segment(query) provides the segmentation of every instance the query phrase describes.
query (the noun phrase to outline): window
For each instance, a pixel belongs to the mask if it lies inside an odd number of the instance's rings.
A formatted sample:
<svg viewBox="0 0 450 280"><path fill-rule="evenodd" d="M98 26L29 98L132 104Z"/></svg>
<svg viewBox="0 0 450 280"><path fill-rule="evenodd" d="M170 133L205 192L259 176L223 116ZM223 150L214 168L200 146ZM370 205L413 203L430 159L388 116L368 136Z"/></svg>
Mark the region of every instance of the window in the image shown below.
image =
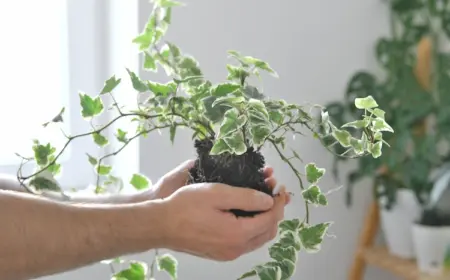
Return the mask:
<svg viewBox="0 0 450 280"><path fill-rule="evenodd" d="M20 159L15 155L15 151L27 156L31 155L32 138L50 142L58 148L65 144L65 139L58 126L45 127L41 125L56 116L62 107L66 108L64 115L64 132L73 135L89 131L90 125L80 116L79 92L85 92L91 95L97 94L106 79L115 74L121 77L126 67L136 70L138 57L130 40L138 33L138 0L121 1L63 0L22 0L0 4L0 30L3 42L0 48L0 91L0 125L2 129L0 141L0 173L16 174ZM102 151L93 143L92 138L87 137L73 141L63 157L63 172L60 181L65 188L84 187L94 182L95 174L87 162L86 152L98 157ZM137 171L137 143L127 148L125 152L112 163L116 166L116 162L127 162L118 169L118 175L129 176L129 173ZM127 97L121 98L121 102L128 102ZM31 167L25 169L26 174L32 171ZM101 122L107 121L108 115ZM112 146L108 149L118 149Z"/></svg>
<svg viewBox="0 0 450 280"><path fill-rule="evenodd" d="M0 48L1 76L0 124L3 136L0 142L0 164L17 163L19 158L13 153L28 154L31 146L31 139L36 138L61 143L64 139L60 131L52 129L52 133L47 132L48 139L44 139L42 133L42 124L51 119L57 114L63 105L67 105L67 99L69 91L68 80L68 53L66 0L56 1L24 1L14 1L3 4L0 10L0 23L3 42Z"/></svg>

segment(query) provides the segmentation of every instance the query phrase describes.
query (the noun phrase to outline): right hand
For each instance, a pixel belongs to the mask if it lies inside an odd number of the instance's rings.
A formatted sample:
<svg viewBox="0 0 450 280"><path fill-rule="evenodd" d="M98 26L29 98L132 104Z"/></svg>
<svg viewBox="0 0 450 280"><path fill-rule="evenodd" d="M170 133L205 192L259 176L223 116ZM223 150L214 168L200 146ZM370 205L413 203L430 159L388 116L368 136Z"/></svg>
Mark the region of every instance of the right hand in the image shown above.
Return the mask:
<svg viewBox="0 0 450 280"><path fill-rule="evenodd" d="M233 187L222 184L203 183L191 185L180 189L163 201L166 207L166 218L167 224L165 230L165 248L205 258L221 261L228 261L233 260L248 252L255 250L277 236L278 224L284 217L284 210L288 197L284 190L280 190L280 195L273 198L261 192L246 188ZM228 209L239 209L247 211L265 211L253 217L235 217Z"/></svg>

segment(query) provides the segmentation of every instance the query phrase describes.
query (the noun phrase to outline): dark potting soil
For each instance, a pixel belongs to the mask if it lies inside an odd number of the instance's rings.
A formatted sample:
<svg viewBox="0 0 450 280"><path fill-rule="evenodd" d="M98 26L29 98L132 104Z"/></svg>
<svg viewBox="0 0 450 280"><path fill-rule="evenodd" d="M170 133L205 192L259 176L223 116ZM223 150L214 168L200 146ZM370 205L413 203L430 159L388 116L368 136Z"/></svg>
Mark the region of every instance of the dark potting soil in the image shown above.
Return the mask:
<svg viewBox="0 0 450 280"><path fill-rule="evenodd" d="M265 182L265 178L263 172L263 168L265 164L264 156L260 152L250 148L242 155L232 155L227 153L211 156L209 153L213 145L211 140L207 139L205 140L195 140L195 146L197 153L197 158L194 166L190 171L190 178L189 183L223 183L235 187L241 187L254 189L263 192L272 196L272 192ZM238 209L228 209L238 217L250 217L260 213L259 211L246 211Z"/></svg>

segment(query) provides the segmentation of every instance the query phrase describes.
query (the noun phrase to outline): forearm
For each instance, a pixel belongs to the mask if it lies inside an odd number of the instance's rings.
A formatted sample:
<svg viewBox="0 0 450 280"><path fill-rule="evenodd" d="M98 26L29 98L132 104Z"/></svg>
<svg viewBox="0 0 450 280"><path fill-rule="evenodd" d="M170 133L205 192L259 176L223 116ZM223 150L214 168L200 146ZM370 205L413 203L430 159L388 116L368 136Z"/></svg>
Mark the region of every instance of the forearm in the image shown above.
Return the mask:
<svg viewBox="0 0 450 280"><path fill-rule="evenodd" d="M16 192L0 191L0 274L4 279L17 280L28 279L57 273L77 268L106 259L144 251L158 247L162 235L157 231L159 227L160 208L158 204L154 202L134 205L129 204L109 206L93 205L71 205L55 202Z"/></svg>
<svg viewBox="0 0 450 280"><path fill-rule="evenodd" d="M44 192L41 196L49 199L71 203L84 203L107 204L119 204L139 202L143 201L152 200L154 195L151 189L146 191L138 193L130 194L88 194L83 192L79 193L72 193L68 195L69 199L67 201L67 197L63 197L61 193L57 192ZM6 190L18 192L23 192L28 193L27 189L20 185L20 184L15 176L0 174L0 190Z"/></svg>

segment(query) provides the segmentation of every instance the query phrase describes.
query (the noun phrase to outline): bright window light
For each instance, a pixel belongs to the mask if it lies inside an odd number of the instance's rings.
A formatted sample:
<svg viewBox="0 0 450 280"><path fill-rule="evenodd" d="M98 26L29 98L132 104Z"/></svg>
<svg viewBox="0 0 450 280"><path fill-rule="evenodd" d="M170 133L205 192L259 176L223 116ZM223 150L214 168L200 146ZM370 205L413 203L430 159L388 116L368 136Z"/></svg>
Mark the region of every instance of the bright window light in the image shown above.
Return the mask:
<svg viewBox="0 0 450 280"><path fill-rule="evenodd" d="M60 126L52 126L44 129L42 124L52 119L68 101L69 82L68 75L68 42L67 37L68 29L66 0L48 0L44 1L26 0L19 1L7 1L0 5L0 30L2 37L2 43L0 49L0 123L1 130L0 147L0 164L16 163L18 159L15 152L28 156L31 154L32 139L38 139L42 142L47 141L58 147L65 142ZM64 131L69 133L68 127L64 127Z"/></svg>

